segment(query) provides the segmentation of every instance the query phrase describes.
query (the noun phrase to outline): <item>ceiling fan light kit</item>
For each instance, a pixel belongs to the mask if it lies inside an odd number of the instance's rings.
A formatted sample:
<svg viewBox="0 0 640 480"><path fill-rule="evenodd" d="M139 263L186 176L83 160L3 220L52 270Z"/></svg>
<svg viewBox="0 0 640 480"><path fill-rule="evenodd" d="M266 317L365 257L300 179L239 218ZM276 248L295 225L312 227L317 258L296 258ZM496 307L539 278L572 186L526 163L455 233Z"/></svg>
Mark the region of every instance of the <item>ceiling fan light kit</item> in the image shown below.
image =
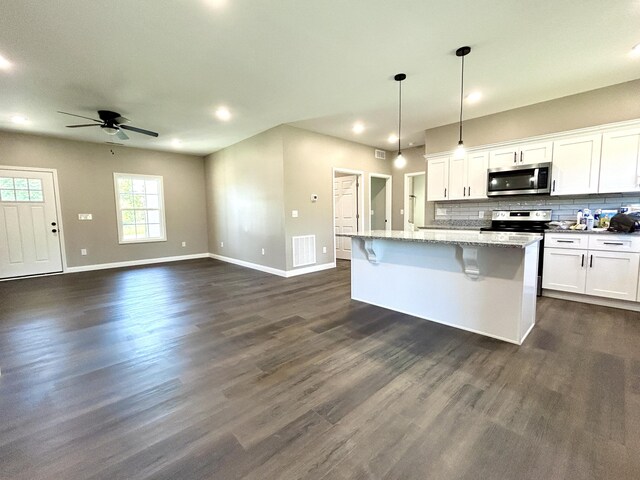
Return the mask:
<svg viewBox="0 0 640 480"><path fill-rule="evenodd" d="M456 50L456 56L461 57L461 78L460 101L459 131L459 138L458 145L455 151L455 158L463 158L466 153L463 140L463 114L464 92L464 60L465 56L471 52L471 47L467 46L463 46Z"/></svg>

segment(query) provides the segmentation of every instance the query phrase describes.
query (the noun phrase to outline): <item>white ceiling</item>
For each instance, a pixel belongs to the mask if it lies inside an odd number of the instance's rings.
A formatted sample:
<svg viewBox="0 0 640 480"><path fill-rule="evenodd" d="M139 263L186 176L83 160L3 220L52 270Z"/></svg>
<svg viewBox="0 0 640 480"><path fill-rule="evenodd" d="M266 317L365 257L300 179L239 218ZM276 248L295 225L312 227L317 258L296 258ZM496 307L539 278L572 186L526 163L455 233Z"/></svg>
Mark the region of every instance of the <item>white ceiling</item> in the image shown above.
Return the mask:
<svg viewBox="0 0 640 480"><path fill-rule="evenodd" d="M15 65L10 71L0 71L0 129L20 130L95 142L112 140L97 128L66 129L75 119L57 114L57 109L92 117L98 109L112 109L133 120L131 125L157 131L161 136L156 139L131 133L127 145L170 151L172 138L182 139L181 151L200 155L212 152L283 123L391 150L386 138L397 129L397 85L392 75L404 71L408 78L403 84L403 148L409 141L422 144L424 129L458 121L460 63L454 49L468 43L473 50L466 60L467 91L482 90L483 101L466 107L466 118L475 117L639 78L640 59L628 56L629 49L640 40L640 0L556 0L520 1L498 0L252 0L62 0L50 1L0 0L0 53ZM216 119L213 112L223 104L234 114L227 124ZM15 113L29 117L28 125L16 126L9 120ZM358 119L368 127L361 135L352 134L351 127Z"/></svg>

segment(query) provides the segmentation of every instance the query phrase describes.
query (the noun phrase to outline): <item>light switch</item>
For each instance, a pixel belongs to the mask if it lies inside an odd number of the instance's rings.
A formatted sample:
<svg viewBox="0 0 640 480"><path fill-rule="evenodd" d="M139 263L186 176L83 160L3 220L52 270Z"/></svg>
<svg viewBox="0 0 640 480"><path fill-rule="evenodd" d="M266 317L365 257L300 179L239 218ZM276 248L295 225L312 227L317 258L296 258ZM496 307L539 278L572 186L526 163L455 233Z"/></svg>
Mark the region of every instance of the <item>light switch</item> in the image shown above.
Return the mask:
<svg viewBox="0 0 640 480"><path fill-rule="evenodd" d="M82 256L86 256L87 254L87 249L81 249L81 254Z"/></svg>
<svg viewBox="0 0 640 480"><path fill-rule="evenodd" d="M78 219L81 220L92 220L92 214L88 213L90 214L78 214Z"/></svg>
<svg viewBox="0 0 640 480"><path fill-rule="evenodd" d="M298 216L298 210L292 210L292 213L291 211L292 218L297 218Z"/></svg>
<svg viewBox="0 0 640 480"><path fill-rule="evenodd" d="M400 215L404 215L404 209L400 209Z"/></svg>

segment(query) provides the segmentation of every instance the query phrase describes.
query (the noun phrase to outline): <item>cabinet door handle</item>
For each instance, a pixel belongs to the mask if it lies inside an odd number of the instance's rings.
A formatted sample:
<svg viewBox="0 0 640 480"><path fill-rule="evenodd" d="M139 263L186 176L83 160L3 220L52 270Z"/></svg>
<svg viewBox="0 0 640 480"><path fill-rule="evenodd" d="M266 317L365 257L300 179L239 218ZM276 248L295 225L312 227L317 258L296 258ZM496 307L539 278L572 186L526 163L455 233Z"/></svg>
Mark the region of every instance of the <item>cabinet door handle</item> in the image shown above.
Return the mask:
<svg viewBox="0 0 640 480"><path fill-rule="evenodd" d="M471 196L471 188L469 185L468 190L468 196Z"/></svg>
<svg viewBox="0 0 640 480"><path fill-rule="evenodd" d="M466 196L466 187L463 187L463 196Z"/></svg>
<svg viewBox="0 0 640 480"><path fill-rule="evenodd" d="M446 199L447 195L447 188L445 188L444 191L444 196Z"/></svg>
<svg viewBox="0 0 640 480"><path fill-rule="evenodd" d="M555 192L556 184L556 180L553 180L552 185L552 191Z"/></svg>
<svg viewBox="0 0 640 480"><path fill-rule="evenodd" d="M523 161L523 153L521 150L520 155L520 163L524 162Z"/></svg>
<svg viewBox="0 0 640 480"><path fill-rule="evenodd" d="M581 268L585 266L584 265L585 255L583 254L580 256L582 257L581 260Z"/></svg>
<svg viewBox="0 0 640 480"><path fill-rule="evenodd" d="M517 163L517 152L514 152L514 164Z"/></svg>
<svg viewBox="0 0 640 480"><path fill-rule="evenodd" d="M574 243L574 240L562 240L560 239L556 241L559 243Z"/></svg>
<svg viewBox="0 0 640 480"><path fill-rule="evenodd" d="M590 265L589 265L591 269L593 266L593 255L590 255Z"/></svg>
<svg viewBox="0 0 640 480"><path fill-rule="evenodd" d="M620 246L624 245L623 242L603 242L604 245L616 245Z"/></svg>

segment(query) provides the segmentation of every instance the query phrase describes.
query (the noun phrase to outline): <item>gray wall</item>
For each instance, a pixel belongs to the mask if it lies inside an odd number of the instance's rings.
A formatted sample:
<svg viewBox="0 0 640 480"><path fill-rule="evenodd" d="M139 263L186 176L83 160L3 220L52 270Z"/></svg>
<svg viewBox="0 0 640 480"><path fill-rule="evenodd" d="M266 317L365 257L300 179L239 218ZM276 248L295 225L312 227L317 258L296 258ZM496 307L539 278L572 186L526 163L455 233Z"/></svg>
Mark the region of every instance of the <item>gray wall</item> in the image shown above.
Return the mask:
<svg viewBox="0 0 640 480"><path fill-rule="evenodd" d="M57 168L67 262L69 267L106 263L138 260L207 252L207 241L204 182L204 163L202 157L132 148L128 148L8 132L0 132L0 165ZM118 238L113 172L156 175L163 176L166 216L167 242L159 242L119 245ZM93 213L93 221L78 221L78 213ZM88 256L79 255L82 248L88 249ZM180 247L183 241L187 242L187 248Z"/></svg>
<svg viewBox="0 0 640 480"><path fill-rule="evenodd" d="M207 197L206 203L209 234L209 252L232 258L282 270L286 269L284 238L285 234L284 221L283 140L281 127L277 127L205 157L205 177ZM265 255L260 252L264 247Z"/></svg>
<svg viewBox="0 0 640 480"><path fill-rule="evenodd" d="M335 252L333 248L334 227L333 222L333 167L363 171L364 228L369 229L370 196L369 191L369 173L390 174L392 167L388 152L386 161L375 159L374 148L289 126L281 126L284 137L284 162L285 196L284 200L286 239L286 258L287 270L292 268L291 247L291 236L316 234L316 256L318 265L335 261ZM299 210L299 218L291 218L291 210ZM316 203L311 203L311 196L315 192L319 197ZM327 247L327 254L322 253L322 246Z"/></svg>
<svg viewBox="0 0 640 480"><path fill-rule="evenodd" d="M424 146L420 146L401 150L403 155L407 160L406 168L400 169L393 167L393 185L392 192L393 198L392 205L393 219L392 226L393 230L404 230L404 216L400 213L404 208L404 177L405 173L425 172L425 180L426 178L426 162L424 156L425 153ZM425 211L426 223L430 223L433 219L433 202L425 202ZM396 152L387 153L391 165L395 158Z"/></svg>
<svg viewBox="0 0 640 480"><path fill-rule="evenodd" d="M527 106L491 115L468 120L464 122L464 142L467 147L478 146L563 131L640 118L640 79L624 83ZM453 150L457 146L458 132L458 124L450 124L425 131L426 149L428 154Z"/></svg>
<svg viewBox="0 0 640 480"><path fill-rule="evenodd" d="M383 178L371 177L371 190L370 194L371 202L370 211L374 212L371 216L371 230L385 230L386 202L386 190L385 188L387 180Z"/></svg>

